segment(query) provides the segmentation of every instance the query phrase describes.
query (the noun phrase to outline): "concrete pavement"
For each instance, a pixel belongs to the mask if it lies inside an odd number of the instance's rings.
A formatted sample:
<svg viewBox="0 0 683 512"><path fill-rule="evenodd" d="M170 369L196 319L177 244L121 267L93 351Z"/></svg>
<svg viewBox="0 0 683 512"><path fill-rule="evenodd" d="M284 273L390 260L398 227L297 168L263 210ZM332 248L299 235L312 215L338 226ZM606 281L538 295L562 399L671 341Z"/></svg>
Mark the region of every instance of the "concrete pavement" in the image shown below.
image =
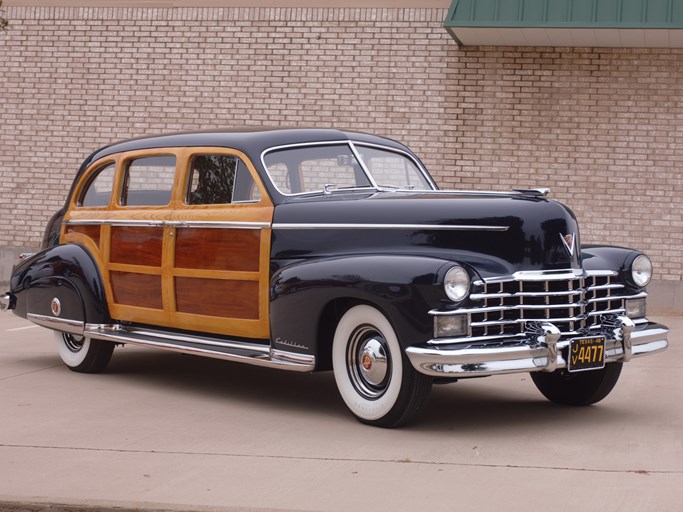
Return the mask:
<svg viewBox="0 0 683 512"><path fill-rule="evenodd" d="M60 363L50 333L10 314L1 314L0 321L0 510L42 510L50 503L97 508L183 510L417 511L488 510L525 511L536 510L679 511L683 500L683 317L657 318L672 329L669 351L626 364L617 388L601 404L586 408L563 408L547 402L534 387L528 375L502 376L434 387L430 403L416 423L396 431L363 426L351 417L337 394L332 374L295 374L133 347L117 348L108 371L98 375L75 374Z"/></svg>

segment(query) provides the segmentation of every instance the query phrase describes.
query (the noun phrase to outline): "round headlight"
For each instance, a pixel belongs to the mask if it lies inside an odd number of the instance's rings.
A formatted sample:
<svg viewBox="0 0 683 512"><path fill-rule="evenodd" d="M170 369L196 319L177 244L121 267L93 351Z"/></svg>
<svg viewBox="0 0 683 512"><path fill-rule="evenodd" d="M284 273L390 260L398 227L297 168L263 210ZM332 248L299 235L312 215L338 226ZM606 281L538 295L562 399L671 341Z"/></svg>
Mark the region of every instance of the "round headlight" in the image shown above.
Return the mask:
<svg viewBox="0 0 683 512"><path fill-rule="evenodd" d="M650 281L652 277L653 269L652 263L648 257L644 255L640 255L635 258L631 266L631 275L634 283L640 287L645 287Z"/></svg>
<svg viewBox="0 0 683 512"><path fill-rule="evenodd" d="M470 286L470 279L466 270L459 266L455 266L447 271L444 281L444 290L449 299L455 302L459 302L466 298L469 292Z"/></svg>

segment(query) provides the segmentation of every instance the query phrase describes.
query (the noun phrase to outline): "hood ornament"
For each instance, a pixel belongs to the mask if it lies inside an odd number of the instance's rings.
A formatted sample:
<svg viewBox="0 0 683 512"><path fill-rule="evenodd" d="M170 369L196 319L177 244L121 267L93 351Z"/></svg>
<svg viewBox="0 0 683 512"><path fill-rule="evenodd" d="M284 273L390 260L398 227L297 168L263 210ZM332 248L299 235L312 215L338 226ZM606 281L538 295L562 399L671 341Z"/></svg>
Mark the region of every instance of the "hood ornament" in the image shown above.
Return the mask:
<svg viewBox="0 0 683 512"><path fill-rule="evenodd" d="M559 234L565 247L571 256L574 256L575 246L575 242L576 238L574 234L570 234L565 234L567 235Z"/></svg>

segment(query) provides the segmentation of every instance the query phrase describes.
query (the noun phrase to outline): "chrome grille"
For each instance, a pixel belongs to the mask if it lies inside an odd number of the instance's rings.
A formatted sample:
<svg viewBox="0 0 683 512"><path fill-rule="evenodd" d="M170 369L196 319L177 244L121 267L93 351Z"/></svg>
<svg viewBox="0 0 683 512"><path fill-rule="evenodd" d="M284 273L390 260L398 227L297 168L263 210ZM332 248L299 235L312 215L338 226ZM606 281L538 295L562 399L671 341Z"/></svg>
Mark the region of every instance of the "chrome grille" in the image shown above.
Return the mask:
<svg viewBox="0 0 683 512"><path fill-rule="evenodd" d="M599 328L602 314L625 314L625 304L624 285L616 281L616 274L611 272L594 272L584 275L571 275L568 279L566 273L560 278L551 274L541 279L536 273L533 279L524 279L524 274L509 280L493 280L474 283L477 287L471 297L475 306L467 309L470 321L470 336L480 337L523 334L527 329L527 324L533 322L550 321L565 335L572 335Z"/></svg>

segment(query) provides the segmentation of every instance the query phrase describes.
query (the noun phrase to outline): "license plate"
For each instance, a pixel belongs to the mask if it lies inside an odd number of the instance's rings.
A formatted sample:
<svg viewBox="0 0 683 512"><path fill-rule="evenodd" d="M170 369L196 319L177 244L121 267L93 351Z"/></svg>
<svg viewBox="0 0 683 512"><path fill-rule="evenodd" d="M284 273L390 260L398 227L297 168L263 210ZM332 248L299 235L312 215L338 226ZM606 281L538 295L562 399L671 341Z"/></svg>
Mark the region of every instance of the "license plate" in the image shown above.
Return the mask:
<svg viewBox="0 0 683 512"><path fill-rule="evenodd" d="M570 340L568 367L568 371L572 372L603 368L605 365L605 337L591 337L589 338L577 338Z"/></svg>

